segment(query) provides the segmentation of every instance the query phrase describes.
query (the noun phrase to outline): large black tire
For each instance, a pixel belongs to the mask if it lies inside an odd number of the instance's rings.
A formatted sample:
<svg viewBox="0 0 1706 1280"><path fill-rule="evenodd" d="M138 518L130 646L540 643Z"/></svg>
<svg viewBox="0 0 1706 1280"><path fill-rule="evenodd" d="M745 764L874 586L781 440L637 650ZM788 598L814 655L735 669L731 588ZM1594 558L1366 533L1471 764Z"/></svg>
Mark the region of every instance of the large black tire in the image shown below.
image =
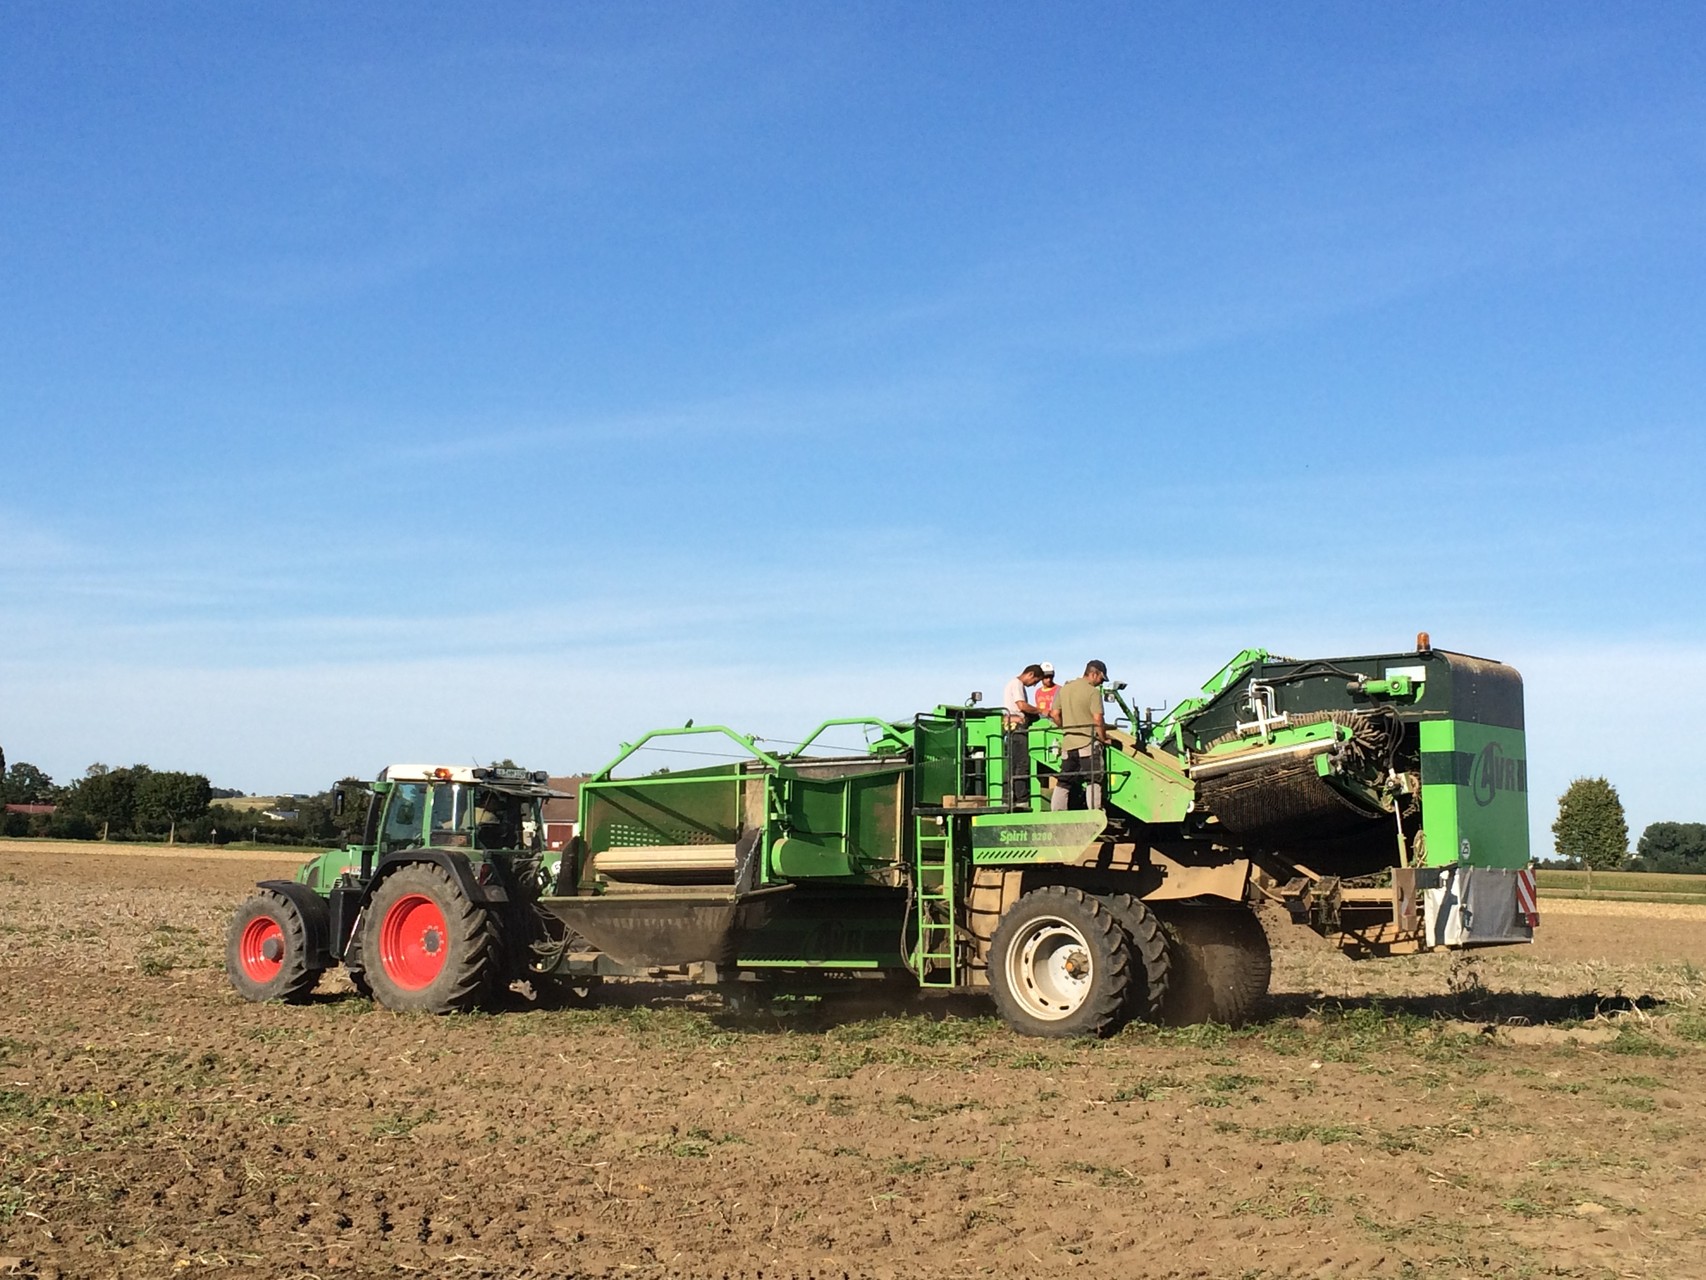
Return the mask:
<svg viewBox="0 0 1706 1280"><path fill-rule="evenodd" d="M1169 908L1161 918L1172 955L1172 970L1168 993L1162 1009L1163 1022L1176 1026L1210 1022L1239 1026L1260 1015L1268 991L1272 966L1270 944L1259 920L1249 908L1182 908Z"/></svg>
<svg viewBox="0 0 1706 1280"><path fill-rule="evenodd" d="M376 1002L387 1009L441 1014L473 1011L501 990L502 950L493 918L482 904L471 903L448 873L436 865L423 863L404 866L382 881L364 910L360 944L361 967Z"/></svg>
<svg viewBox="0 0 1706 1280"><path fill-rule="evenodd" d="M364 964L361 956L360 939L358 935L350 939L343 957L343 964L348 978L358 996L364 999L372 999L373 993L367 978Z"/></svg>
<svg viewBox="0 0 1706 1280"><path fill-rule="evenodd" d="M233 988L245 999L257 1002L277 1000L296 1004L308 1000L323 972L310 964L307 925L296 903L281 894L263 888L240 907L229 926L226 947L226 969Z"/></svg>
<svg viewBox="0 0 1706 1280"><path fill-rule="evenodd" d="M1127 1018L1157 1023L1162 1018L1171 978L1172 955L1161 921L1145 903L1128 893L1098 895L1118 921L1128 938L1133 973L1128 987Z"/></svg>
<svg viewBox="0 0 1706 1280"><path fill-rule="evenodd" d="M992 936L988 970L992 994L1001 1016L1019 1033L1040 1037L1107 1036L1123 1026L1131 977L1131 945L1113 912L1102 901L1076 888L1053 885L1026 893L1004 916Z"/></svg>

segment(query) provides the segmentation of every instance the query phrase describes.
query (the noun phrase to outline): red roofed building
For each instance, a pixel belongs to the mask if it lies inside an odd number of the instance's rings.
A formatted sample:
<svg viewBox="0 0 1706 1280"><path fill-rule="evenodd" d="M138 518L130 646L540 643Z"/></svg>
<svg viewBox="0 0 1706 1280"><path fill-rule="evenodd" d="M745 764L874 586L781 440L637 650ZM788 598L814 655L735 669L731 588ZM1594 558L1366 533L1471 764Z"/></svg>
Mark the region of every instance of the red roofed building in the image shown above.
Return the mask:
<svg viewBox="0 0 1706 1280"><path fill-rule="evenodd" d="M551 788L569 793L567 798L547 800L543 807L546 843L549 848L559 850L564 849L575 834L578 820L578 795L581 784L588 775L573 775L565 777L551 777L547 782Z"/></svg>

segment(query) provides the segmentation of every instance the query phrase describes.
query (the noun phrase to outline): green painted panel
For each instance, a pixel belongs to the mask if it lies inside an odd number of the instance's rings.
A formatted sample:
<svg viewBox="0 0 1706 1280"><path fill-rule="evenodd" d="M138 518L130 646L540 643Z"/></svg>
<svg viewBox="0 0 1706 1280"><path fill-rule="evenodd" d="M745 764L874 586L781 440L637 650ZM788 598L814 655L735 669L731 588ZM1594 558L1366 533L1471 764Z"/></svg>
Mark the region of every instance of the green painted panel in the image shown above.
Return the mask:
<svg viewBox="0 0 1706 1280"><path fill-rule="evenodd" d="M900 769L881 773L862 775L848 779L851 790L850 809L853 821L852 841L855 858L869 870L894 866L903 860L903 844L905 776Z"/></svg>
<svg viewBox="0 0 1706 1280"><path fill-rule="evenodd" d="M909 907L904 893L848 889L839 893L819 895L804 887L786 896L762 928L741 940L738 961L743 966L789 967L900 968L904 965L900 944Z"/></svg>
<svg viewBox="0 0 1706 1280"><path fill-rule="evenodd" d="M1445 865L1462 860L1479 867L1524 867L1530 862L1525 741L1522 730L1444 719L1420 724L1423 824L1427 848L1425 865Z"/></svg>
<svg viewBox="0 0 1706 1280"><path fill-rule="evenodd" d="M848 856L844 843L838 835L817 836L809 834L793 833L775 840L771 847L771 867L775 876L786 879L824 878L844 878L854 874L854 864Z"/></svg>
<svg viewBox="0 0 1706 1280"><path fill-rule="evenodd" d="M1143 822L1168 823L1183 821L1193 798L1193 786L1177 768L1156 761L1141 750L1129 752L1117 747L1107 749L1108 784L1107 802Z"/></svg>
<svg viewBox="0 0 1706 1280"><path fill-rule="evenodd" d="M1098 811L1074 811L980 815L972 818L970 837L973 863L985 865L1077 862L1106 827L1106 816Z"/></svg>

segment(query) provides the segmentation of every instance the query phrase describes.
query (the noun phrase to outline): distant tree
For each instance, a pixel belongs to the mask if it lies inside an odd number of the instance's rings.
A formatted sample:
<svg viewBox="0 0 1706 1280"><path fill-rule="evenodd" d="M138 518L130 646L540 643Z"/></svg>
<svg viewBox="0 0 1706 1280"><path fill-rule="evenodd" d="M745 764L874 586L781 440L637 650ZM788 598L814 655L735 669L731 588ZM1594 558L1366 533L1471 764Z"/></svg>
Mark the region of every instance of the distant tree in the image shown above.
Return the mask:
<svg viewBox="0 0 1706 1280"><path fill-rule="evenodd" d="M1560 798L1558 816L1552 827L1558 854L1590 870L1616 870L1623 866L1628 856L1628 830L1626 816L1616 789L1603 777L1574 779Z"/></svg>
<svg viewBox="0 0 1706 1280"><path fill-rule="evenodd" d="M39 804L52 802L56 791L52 778L33 764L19 761L4 770L0 790L5 804Z"/></svg>
<svg viewBox="0 0 1706 1280"><path fill-rule="evenodd" d="M339 840L339 831L333 812L334 807L333 792L329 790L298 801L296 805L296 818L292 824L304 838L330 843Z"/></svg>
<svg viewBox="0 0 1706 1280"><path fill-rule="evenodd" d="M1638 870L1676 874L1706 874L1706 823L1657 822L1646 826L1637 844L1635 863Z"/></svg>
<svg viewBox="0 0 1706 1280"><path fill-rule="evenodd" d="M171 838L175 840L178 825L199 817L208 811L211 798L211 787L206 777L199 774L170 771L150 771L137 780L135 800L137 817L144 823L168 828Z"/></svg>
<svg viewBox="0 0 1706 1280"><path fill-rule="evenodd" d="M146 765L138 765L128 768L112 769L102 763L89 766L84 777L70 789L65 802L69 813L83 816L98 824L106 835L122 835L133 831L137 817L137 794L139 781L153 771Z"/></svg>
<svg viewBox="0 0 1706 1280"><path fill-rule="evenodd" d="M332 818L337 838L344 843L359 843L363 835L372 793L369 784L359 779L347 778L336 783L328 795L335 796L341 792L343 796L342 812Z"/></svg>
<svg viewBox="0 0 1706 1280"><path fill-rule="evenodd" d="M251 830L253 813L215 802L199 816L179 825L177 832L178 837L188 842L199 843L225 844L240 839L247 839Z"/></svg>

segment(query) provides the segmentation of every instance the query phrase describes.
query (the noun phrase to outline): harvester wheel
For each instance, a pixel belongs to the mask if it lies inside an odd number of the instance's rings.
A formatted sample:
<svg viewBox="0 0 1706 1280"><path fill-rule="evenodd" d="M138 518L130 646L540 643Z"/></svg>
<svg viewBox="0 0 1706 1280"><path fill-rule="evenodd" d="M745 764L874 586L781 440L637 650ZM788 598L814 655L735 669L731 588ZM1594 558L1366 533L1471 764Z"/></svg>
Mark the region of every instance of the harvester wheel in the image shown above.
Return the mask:
<svg viewBox="0 0 1706 1280"><path fill-rule="evenodd" d="M360 945L362 970L376 1001L387 1009L441 1014L472 1011L490 997L497 986L502 952L493 920L484 906L471 902L443 868L425 863L402 867L380 883L365 911Z"/></svg>
<svg viewBox="0 0 1706 1280"><path fill-rule="evenodd" d="M1144 902L1127 893L1098 895L1118 921L1130 942L1132 975L1128 989L1127 1016L1131 1019L1154 1022L1162 1018L1171 976L1172 957L1161 921Z"/></svg>
<svg viewBox="0 0 1706 1280"><path fill-rule="evenodd" d="M1269 943L1260 921L1248 907L1227 908L1181 908L1169 910L1162 920L1172 954L1172 977L1162 1011L1163 1020L1172 1026L1214 1022L1237 1026L1258 1015L1268 992L1272 964Z"/></svg>
<svg viewBox="0 0 1706 1280"><path fill-rule="evenodd" d="M1025 894L1003 917L992 936L989 969L991 991L1001 1016L1020 1033L1045 1037L1112 1035L1123 1023L1131 974L1131 946L1113 911L1099 899L1076 888L1052 884Z"/></svg>
<svg viewBox="0 0 1706 1280"><path fill-rule="evenodd" d="M226 969L233 988L245 999L258 1002L276 999L297 1004L307 999L317 984L323 970L310 966L308 951L308 928L296 903L272 890L260 890L239 908L229 927L226 950Z"/></svg>

